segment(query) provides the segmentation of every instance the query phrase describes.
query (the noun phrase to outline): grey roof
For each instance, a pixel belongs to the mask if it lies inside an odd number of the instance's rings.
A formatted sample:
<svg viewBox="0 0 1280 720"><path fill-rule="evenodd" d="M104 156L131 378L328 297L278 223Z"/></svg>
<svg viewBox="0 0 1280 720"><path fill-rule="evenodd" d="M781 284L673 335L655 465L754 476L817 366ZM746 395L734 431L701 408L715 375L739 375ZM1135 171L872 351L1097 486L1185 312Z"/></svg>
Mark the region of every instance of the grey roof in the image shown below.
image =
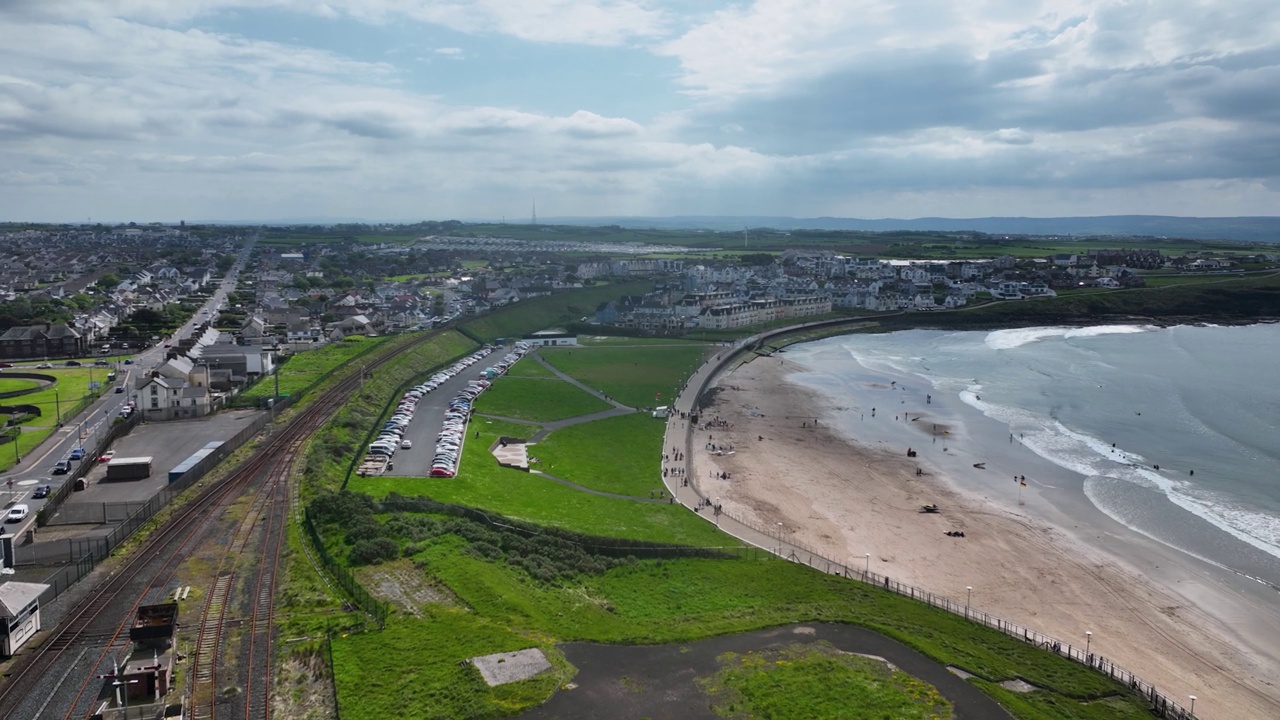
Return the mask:
<svg viewBox="0 0 1280 720"><path fill-rule="evenodd" d="M45 584L10 581L0 584L0 613L3 617L10 618L17 617L25 608L38 599L41 594L52 586Z"/></svg>

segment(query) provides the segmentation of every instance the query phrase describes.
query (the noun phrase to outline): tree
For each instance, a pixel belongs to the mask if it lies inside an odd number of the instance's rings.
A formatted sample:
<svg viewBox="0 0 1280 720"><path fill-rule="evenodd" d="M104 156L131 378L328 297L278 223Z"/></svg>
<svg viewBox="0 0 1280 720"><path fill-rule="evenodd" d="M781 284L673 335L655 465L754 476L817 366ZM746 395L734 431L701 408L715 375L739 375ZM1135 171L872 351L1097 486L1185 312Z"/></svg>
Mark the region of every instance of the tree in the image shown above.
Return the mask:
<svg viewBox="0 0 1280 720"><path fill-rule="evenodd" d="M119 276L113 273L108 273L101 276L95 284L100 287L110 290L120 284L121 280Z"/></svg>
<svg viewBox="0 0 1280 720"><path fill-rule="evenodd" d="M142 326L157 326L165 324L165 317L159 312L146 308L141 308L133 313L130 317L131 324Z"/></svg>

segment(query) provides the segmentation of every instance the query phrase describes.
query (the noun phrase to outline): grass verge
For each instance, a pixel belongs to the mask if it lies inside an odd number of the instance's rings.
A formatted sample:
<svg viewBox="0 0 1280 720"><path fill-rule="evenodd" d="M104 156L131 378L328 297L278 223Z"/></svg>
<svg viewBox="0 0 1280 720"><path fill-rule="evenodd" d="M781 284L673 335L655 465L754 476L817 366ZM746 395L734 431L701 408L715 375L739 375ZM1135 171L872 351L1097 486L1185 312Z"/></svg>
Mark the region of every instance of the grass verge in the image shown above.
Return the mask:
<svg viewBox="0 0 1280 720"><path fill-rule="evenodd" d="M646 413L634 413L566 427L553 432L529 450L539 458L538 469L587 487L606 492L642 497L662 487L660 462L665 424Z"/></svg>
<svg viewBox="0 0 1280 720"><path fill-rule="evenodd" d="M667 404L675 398L679 388L714 348L708 345L689 344L682 346L633 346L568 349L564 348L544 348L539 351L549 363L565 374L608 395L617 401L633 407L646 407Z"/></svg>
<svg viewBox="0 0 1280 720"><path fill-rule="evenodd" d="M586 493L537 475L499 466L488 449L501 436L529 437L529 426L477 418L471 423L458 477L449 479L389 477L351 478L348 488L380 499L393 492L408 496L425 496L440 501L491 510L516 519L608 537L636 538L688 546L712 546L736 543L709 524L678 505L614 499Z"/></svg>
<svg viewBox="0 0 1280 720"><path fill-rule="evenodd" d="M498 380L485 392L477 398L475 409L478 413L508 417L538 422L556 421L608 410L612 405L571 384L555 378L505 377Z"/></svg>

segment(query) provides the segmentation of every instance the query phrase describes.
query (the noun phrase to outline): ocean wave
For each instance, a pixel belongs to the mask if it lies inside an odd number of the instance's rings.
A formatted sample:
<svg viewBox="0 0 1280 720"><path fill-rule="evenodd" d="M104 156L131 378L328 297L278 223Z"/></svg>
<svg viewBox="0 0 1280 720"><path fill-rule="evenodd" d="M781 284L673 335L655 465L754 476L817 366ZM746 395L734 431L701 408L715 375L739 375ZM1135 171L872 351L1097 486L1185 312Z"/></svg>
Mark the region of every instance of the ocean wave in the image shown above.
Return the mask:
<svg viewBox="0 0 1280 720"><path fill-rule="evenodd" d="M1073 327L1039 327L998 330L988 333L984 341L987 346L996 350L1012 349L1053 337L1073 338L1098 336L1112 334L1128 334L1146 332L1150 330L1151 326L1125 325L1104 325L1081 328Z"/></svg>

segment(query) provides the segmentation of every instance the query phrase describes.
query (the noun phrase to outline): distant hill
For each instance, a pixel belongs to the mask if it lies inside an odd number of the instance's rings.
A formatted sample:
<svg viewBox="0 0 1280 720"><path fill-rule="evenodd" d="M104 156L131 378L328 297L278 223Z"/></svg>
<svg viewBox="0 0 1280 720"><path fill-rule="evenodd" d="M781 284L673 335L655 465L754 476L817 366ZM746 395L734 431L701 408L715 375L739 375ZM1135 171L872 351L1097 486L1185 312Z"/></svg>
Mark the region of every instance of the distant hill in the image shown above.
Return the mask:
<svg viewBox="0 0 1280 720"><path fill-rule="evenodd" d="M659 217L566 217L542 218L544 223L576 225L617 225L628 228L733 230L748 226L754 228L768 227L780 230L809 229L862 231L974 231L992 234L1092 236L1174 237L1207 240L1212 239L1280 243L1280 217L1269 216L1247 217L1187 217L1144 215L1118 215L1114 216L1040 218L1019 217L878 219L838 218L833 217L801 218L778 216L685 216Z"/></svg>

